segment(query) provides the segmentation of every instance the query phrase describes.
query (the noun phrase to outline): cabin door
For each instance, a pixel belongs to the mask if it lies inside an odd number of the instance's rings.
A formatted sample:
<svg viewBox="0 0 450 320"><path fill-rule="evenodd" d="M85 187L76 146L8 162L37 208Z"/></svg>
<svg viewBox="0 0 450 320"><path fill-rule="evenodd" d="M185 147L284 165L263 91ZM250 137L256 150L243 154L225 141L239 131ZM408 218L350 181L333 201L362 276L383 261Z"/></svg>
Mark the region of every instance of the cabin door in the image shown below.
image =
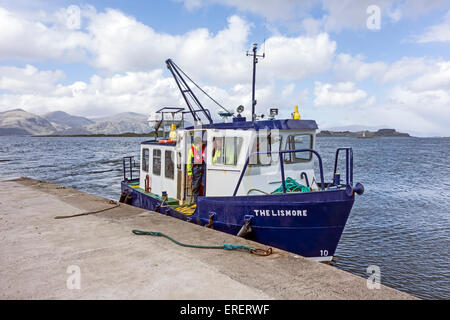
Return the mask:
<svg viewBox="0 0 450 320"><path fill-rule="evenodd" d="M188 163L192 164L192 159L189 159L193 144L195 136L200 136L205 146L205 162L205 167L203 175L201 182L202 188L202 194L205 195L207 186L206 185L206 155L207 132L204 130L194 130L190 131L186 131L183 137L183 142L180 147L180 150L177 151L177 161L180 160L177 169L180 177L178 182L181 187L180 190L180 198L185 203L189 204L194 202L193 187L192 183L195 178L189 179L188 170Z"/></svg>

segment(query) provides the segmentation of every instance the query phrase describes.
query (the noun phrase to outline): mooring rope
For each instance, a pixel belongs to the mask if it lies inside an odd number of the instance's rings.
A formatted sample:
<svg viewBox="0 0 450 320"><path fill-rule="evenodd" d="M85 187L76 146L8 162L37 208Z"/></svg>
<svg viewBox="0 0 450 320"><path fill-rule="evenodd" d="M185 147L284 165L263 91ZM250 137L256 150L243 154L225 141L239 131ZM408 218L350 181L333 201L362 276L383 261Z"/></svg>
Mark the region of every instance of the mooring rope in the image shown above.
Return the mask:
<svg viewBox="0 0 450 320"><path fill-rule="evenodd" d="M120 206L120 204L115 202L115 201L110 200L109 204L115 204L114 206L99 210L96 211L86 212L78 214L71 215L65 216L57 216L53 218L55 219L61 219L77 217L82 216L94 214L99 213L116 208Z"/></svg>
<svg viewBox="0 0 450 320"><path fill-rule="evenodd" d="M272 253L272 249L268 248L267 250L255 248L244 245L238 245L223 243L222 245L210 246L190 244L183 243L161 232L147 231L136 230L132 230L133 233L137 235L146 235L164 237L168 239L176 244L185 247L205 249L214 249L235 250L239 250L246 251L250 253L264 256L268 256Z"/></svg>

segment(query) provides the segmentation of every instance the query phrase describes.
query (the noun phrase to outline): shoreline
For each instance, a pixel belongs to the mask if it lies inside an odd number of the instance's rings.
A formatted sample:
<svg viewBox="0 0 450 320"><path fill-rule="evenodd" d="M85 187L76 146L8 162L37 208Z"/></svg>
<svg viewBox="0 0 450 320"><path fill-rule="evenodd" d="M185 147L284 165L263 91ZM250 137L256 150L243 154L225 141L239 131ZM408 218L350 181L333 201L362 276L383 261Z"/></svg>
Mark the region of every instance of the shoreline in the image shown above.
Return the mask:
<svg viewBox="0 0 450 320"><path fill-rule="evenodd" d="M143 137L154 138L154 136L146 134L94 134L92 135L0 135L0 137L31 137L35 138L50 137L58 138L67 137L84 137L88 138L103 137ZM423 137L417 136L376 136L374 137L367 137L361 139L385 138L415 138L450 139L450 137L442 136L444 137L438 136L427 136ZM332 135L328 136L318 134L316 137L319 138L356 138L360 139L361 137L356 136L336 135Z"/></svg>

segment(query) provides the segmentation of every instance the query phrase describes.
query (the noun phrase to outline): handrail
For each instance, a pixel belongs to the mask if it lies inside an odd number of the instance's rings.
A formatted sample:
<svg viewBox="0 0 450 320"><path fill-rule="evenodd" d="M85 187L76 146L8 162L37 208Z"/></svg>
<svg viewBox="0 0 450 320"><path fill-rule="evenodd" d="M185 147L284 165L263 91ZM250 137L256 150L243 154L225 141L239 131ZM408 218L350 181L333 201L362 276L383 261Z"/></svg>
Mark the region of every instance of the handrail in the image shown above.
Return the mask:
<svg viewBox="0 0 450 320"><path fill-rule="evenodd" d="M319 162L319 166L321 182L321 190L323 191L325 188L322 160L318 152L312 149L296 149L294 150L285 150L275 151L259 152L255 152L251 154L247 157L246 161L239 178L238 182L234 191L233 196L236 196L237 192L239 188L245 172L248 166L250 158L256 155L261 154L268 154L277 153L279 154L281 171L282 184L283 188L283 193L286 193L285 177L284 168L284 158L282 155L286 153L310 152L313 152L317 157Z"/></svg>
<svg viewBox="0 0 450 320"><path fill-rule="evenodd" d="M336 149L335 160L333 175L333 177L334 177L337 171L338 159L340 151L346 150L346 185L354 186L353 185L353 151L351 147L343 147L341 148Z"/></svg>
<svg viewBox="0 0 450 320"><path fill-rule="evenodd" d="M301 172L300 177L301 179L305 179L305 180L307 187L310 187L309 180L308 182L308 177L306 173L307 172L302 171L304 172Z"/></svg>
<svg viewBox="0 0 450 320"><path fill-rule="evenodd" d="M133 180L133 172L132 161L134 161L134 156L126 156L124 157L123 158L123 171L124 181ZM126 176L126 167L125 162L126 164L126 159L129 159L130 177L130 179L129 180Z"/></svg>

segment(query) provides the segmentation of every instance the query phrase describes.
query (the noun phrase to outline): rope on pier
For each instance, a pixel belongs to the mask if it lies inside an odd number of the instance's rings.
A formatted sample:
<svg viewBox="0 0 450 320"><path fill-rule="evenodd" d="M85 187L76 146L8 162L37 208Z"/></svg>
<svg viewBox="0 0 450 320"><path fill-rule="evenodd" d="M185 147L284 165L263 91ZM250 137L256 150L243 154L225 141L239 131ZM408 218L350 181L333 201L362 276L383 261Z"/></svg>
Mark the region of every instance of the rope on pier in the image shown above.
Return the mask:
<svg viewBox="0 0 450 320"><path fill-rule="evenodd" d="M94 214L99 213L116 208L120 206L120 204L110 199L109 204L114 204L114 206L99 210L96 211L86 212L83 213L66 216L57 216L53 218L55 219L61 219L77 217L82 216Z"/></svg>
<svg viewBox="0 0 450 320"><path fill-rule="evenodd" d="M264 256L269 256L272 252L272 248L265 249L267 250L250 247L245 245L238 245L223 243L222 245L212 246L197 245L191 244L186 244L176 240L173 238L161 232L147 231L136 230L132 230L133 233L137 235L148 235L155 236L164 237L175 243L180 246L187 247L205 249L216 249L233 250L237 250L246 251L250 253L259 255Z"/></svg>

